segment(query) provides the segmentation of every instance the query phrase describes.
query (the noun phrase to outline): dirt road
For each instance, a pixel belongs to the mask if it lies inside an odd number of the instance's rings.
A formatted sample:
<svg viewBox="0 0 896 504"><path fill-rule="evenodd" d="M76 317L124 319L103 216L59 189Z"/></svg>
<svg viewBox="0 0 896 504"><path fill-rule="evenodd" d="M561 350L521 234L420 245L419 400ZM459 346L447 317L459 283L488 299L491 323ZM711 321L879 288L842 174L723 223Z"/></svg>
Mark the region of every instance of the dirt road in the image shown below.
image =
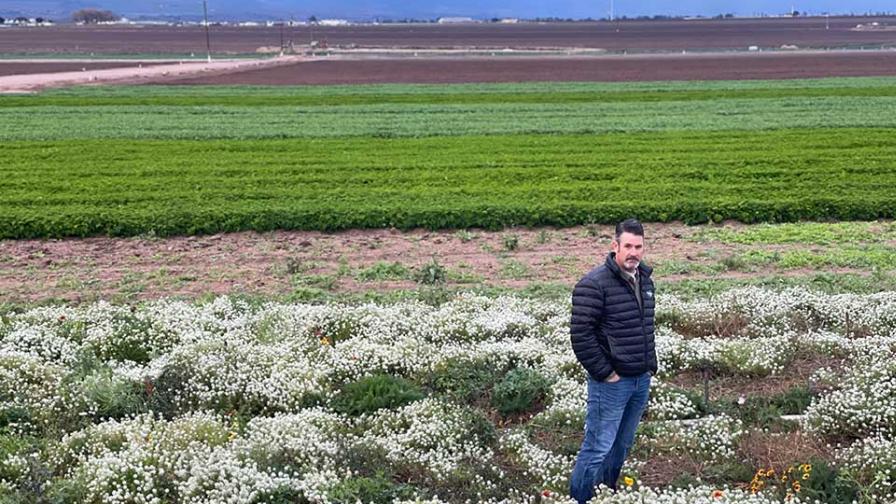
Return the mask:
<svg viewBox="0 0 896 504"><path fill-rule="evenodd" d="M200 76L214 76L234 72L249 70L257 70L298 63L304 59L299 56L286 56L261 60L227 60L207 62L183 62L145 66L124 66L76 71L67 71L47 73L32 73L0 76L0 93L12 93L33 92L41 89L79 85L118 84L134 84L150 82L165 82L169 80Z"/></svg>

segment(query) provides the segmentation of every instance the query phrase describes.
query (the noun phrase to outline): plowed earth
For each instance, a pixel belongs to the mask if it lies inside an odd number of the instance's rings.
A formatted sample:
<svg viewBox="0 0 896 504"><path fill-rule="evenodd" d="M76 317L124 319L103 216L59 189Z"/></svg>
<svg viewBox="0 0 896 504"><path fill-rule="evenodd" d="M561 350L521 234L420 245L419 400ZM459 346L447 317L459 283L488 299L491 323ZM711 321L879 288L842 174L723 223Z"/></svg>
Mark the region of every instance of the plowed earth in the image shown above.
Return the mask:
<svg viewBox="0 0 896 504"><path fill-rule="evenodd" d="M881 76L896 75L896 51L852 52L838 51L761 54L659 55L576 57L515 57L430 59L321 60L212 76L201 76L168 82L179 84L269 85L398 83L524 82L529 81L643 81L772 79L813 78L843 76Z"/></svg>
<svg viewBox="0 0 896 504"><path fill-rule="evenodd" d="M283 31L284 42L292 41L297 48L314 40L326 43L329 47L422 48L520 48L570 47L597 48L615 51L745 50L750 46L776 49L783 45L794 45L804 49L895 45L894 32L885 28L896 24L894 17L850 17L838 18L804 18L708 19L572 23L464 24L393 24L332 27L318 26L285 27ZM205 32L201 27L131 26L87 26L59 25L46 28L15 28L0 30L0 53L158 53L205 54ZM212 26L211 31L212 50L217 53L253 53L260 47L280 46L280 27L252 27ZM875 21L880 29L856 29L856 25L871 26Z"/></svg>

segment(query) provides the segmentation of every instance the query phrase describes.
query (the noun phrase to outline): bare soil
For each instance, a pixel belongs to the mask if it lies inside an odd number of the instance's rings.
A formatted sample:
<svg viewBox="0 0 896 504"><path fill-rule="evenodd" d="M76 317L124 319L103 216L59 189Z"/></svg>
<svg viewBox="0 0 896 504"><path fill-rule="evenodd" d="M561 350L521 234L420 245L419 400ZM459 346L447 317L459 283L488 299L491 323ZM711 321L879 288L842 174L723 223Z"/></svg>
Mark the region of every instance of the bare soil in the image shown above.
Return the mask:
<svg viewBox="0 0 896 504"><path fill-rule="evenodd" d="M381 83L535 82L550 81L638 81L776 79L896 75L896 51L835 51L831 52L697 54L629 55L551 57L504 57L352 59L346 58L320 59L289 65L210 76L193 77L169 82L175 84L260 85L295 85Z"/></svg>
<svg viewBox="0 0 896 504"><path fill-rule="evenodd" d="M774 469L777 476L785 473L788 468L819 459L832 460L832 448L810 434L798 430L791 432L765 432L753 428L743 436L738 444L736 461L748 464L754 471ZM640 484L654 487L663 487L686 475L703 478L707 477L706 471L711 468L709 464L693 456L686 454L657 454L647 458L641 471ZM749 479L732 484L736 488L749 490Z"/></svg>
<svg viewBox="0 0 896 504"><path fill-rule="evenodd" d="M28 62L0 63L0 92L27 92L54 87L109 84L310 85L388 83L530 82L537 81L642 81L812 78L842 76L879 76L896 75L896 51L878 51L856 52L837 51L831 52L760 53L604 56L540 57L512 57L388 58L359 56L343 56L330 59L292 56L262 60L234 60L146 64L134 63L80 64Z"/></svg>
<svg viewBox="0 0 896 504"><path fill-rule="evenodd" d="M487 48L584 47L618 51L745 50L750 46L777 49L784 45L794 45L800 48L831 48L894 45L892 33L885 30L855 30L856 25L896 25L895 17L853 17L831 18L816 17L812 18L792 18L672 20L564 23L474 24L413 24L330 27L316 26L287 27L283 37L297 46L306 46L312 40L326 42L329 47ZM202 27L126 26L89 26L60 25L46 28L15 28L0 30L0 53L106 53L115 54L138 53L205 53L205 35ZM211 31L212 51L218 54L255 52L258 47L280 46L280 27L250 27L212 26Z"/></svg>
<svg viewBox="0 0 896 504"><path fill-rule="evenodd" d="M21 75L48 73L90 71L113 68L138 68L173 63L169 61L56 61L36 61L32 60L22 61L17 60L11 61L0 60L0 76Z"/></svg>
<svg viewBox="0 0 896 504"><path fill-rule="evenodd" d="M194 297L207 294L249 293L267 295L287 295L299 288L317 288L333 292L382 291L419 288L413 280L373 274L366 280L362 272L372 273L371 267L397 264L410 273L434 259L448 270L448 285L456 287L493 286L517 288L546 283L572 285L581 275L604 260L613 231L609 225L558 229L511 229L501 232L450 232L379 230L356 230L337 233L305 232L238 233L158 239L151 237L0 241L0 302L32 302L52 298L78 302L99 299L152 299L164 296ZM658 274L658 281L721 277L734 278L752 276L750 272L699 273L743 247L715 243L703 244L687 239L700 228L672 223L651 225L647 263L678 262L689 265L680 274ZM791 270L781 275L805 275L811 271ZM507 250L514 237L518 244L515 250Z"/></svg>
<svg viewBox="0 0 896 504"><path fill-rule="evenodd" d="M775 433L752 430L740 440L738 450L756 469L774 469L779 476L794 464L808 463L813 459L831 460L833 453L832 447L816 436L799 430L787 433Z"/></svg>
<svg viewBox="0 0 896 504"><path fill-rule="evenodd" d="M809 383L810 376L819 369L825 367L835 370L842 369L844 363L842 359L828 356L816 355L801 355L787 366L787 372L780 375L757 378L742 376L722 376L710 377L709 386L709 397L711 401L726 399L734 400L742 395L748 397L762 396L767 397L781 394L801 386L810 386L811 392L816 392L815 385ZM703 377L699 371L686 371L675 375L670 379L670 383L683 388L696 391L703 391Z"/></svg>

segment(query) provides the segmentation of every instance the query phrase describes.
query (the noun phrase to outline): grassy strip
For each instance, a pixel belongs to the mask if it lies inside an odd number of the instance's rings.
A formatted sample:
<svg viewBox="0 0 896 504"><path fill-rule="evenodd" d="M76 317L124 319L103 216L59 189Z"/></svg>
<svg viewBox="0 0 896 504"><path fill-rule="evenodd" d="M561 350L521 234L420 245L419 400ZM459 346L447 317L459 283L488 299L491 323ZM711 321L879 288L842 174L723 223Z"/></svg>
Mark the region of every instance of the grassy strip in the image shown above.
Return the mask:
<svg viewBox="0 0 896 504"><path fill-rule="evenodd" d="M442 95L487 94L517 94L524 93L547 94L570 93L613 93L739 90L743 91L758 90L806 90L823 88L852 89L861 88L876 89L884 93L896 83L896 77L835 77L814 79L679 81L613 82L545 82L499 83L421 84L402 84L398 83L372 84L273 86L240 86L220 85L174 86L166 85L98 87L85 86L47 90L32 98L69 96L86 98L103 97L164 97L173 95L200 98L240 95L245 96L314 96L323 98L333 96L371 95L377 96L390 95L438 94Z"/></svg>
<svg viewBox="0 0 896 504"><path fill-rule="evenodd" d="M126 139L215 139L377 137L405 137L520 134L601 134L617 132L658 131L708 131L729 130L752 131L789 128L896 128L896 97L832 97L828 96L766 99L729 99L686 101L579 103L394 104L327 106L119 106L93 107L46 106L5 108L0 126L0 140L5 141L121 138Z"/></svg>
<svg viewBox="0 0 896 504"><path fill-rule="evenodd" d="M876 222L864 223L805 223L768 224L741 228L724 227L720 228L703 228L689 238L693 241L702 242L719 242L729 244L780 244L795 243L825 245L843 243L868 242L880 242L896 239L896 223L880 223Z"/></svg>
<svg viewBox="0 0 896 504"><path fill-rule="evenodd" d="M524 135L433 138L230 141L74 141L6 143L0 194L0 238L63 236L212 233L237 230L382 228L498 228L510 225L569 225L612 222L634 214L646 221L682 220L691 223L736 219L744 222L822 219L864 220L896 217L895 172L896 138L889 131L877 129L800 129L757 132L676 132L570 136Z"/></svg>
<svg viewBox="0 0 896 504"><path fill-rule="evenodd" d="M604 91L600 89L584 90L533 91L526 88L503 92L477 89L464 92L437 92L332 94L322 95L310 92L301 93L292 88L255 93L252 88L232 87L222 91L214 87L208 95L181 92L181 88L165 88L166 92L108 94L104 93L86 94L60 94L16 95L5 97L0 103L0 108L40 106L190 106L221 106L244 107L269 106L334 106L388 104L415 104L419 105L440 104L466 105L475 104L570 104L587 103L697 101L739 99L757 99L772 100L828 97L845 98L875 98L896 96L896 86L882 87L832 87L749 89L689 89Z"/></svg>
<svg viewBox="0 0 896 504"><path fill-rule="evenodd" d="M791 276L759 276L743 279L724 278L679 280L674 282L657 279L657 293L673 294L688 299L711 297L733 288L751 286L775 289L802 287L830 294L842 294L846 293L867 294L896 290L896 273L875 271L871 274L863 275L844 273L819 273L811 275Z"/></svg>
<svg viewBox="0 0 896 504"><path fill-rule="evenodd" d="M886 245L865 245L861 246L845 245L845 247L821 251L815 250L790 250L784 251L754 250L735 256L728 261L737 268L732 269L751 269L759 267L773 266L784 269L833 267L868 268L896 269L896 249Z"/></svg>

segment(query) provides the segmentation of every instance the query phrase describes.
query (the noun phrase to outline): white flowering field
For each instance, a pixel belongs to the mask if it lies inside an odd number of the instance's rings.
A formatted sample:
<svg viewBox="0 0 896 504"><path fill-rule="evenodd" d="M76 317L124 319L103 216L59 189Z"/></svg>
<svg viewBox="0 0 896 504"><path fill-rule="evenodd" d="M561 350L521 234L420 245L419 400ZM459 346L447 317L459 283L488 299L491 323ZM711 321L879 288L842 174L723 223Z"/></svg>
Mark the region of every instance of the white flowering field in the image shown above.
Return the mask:
<svg viewBox="0 0 896 504"><path fill-rule="evenodd" d="M582 432L585 378L569 347L568 303L466 295L437 307L415 302L387 305L251 305L224 298L202 305L162 300L135 308L102 303L81 307L38 308L0 318L0 502L117 503L564 502L572 462ZM594 498L597 503L808 502L896 502L896 294L828 295L802 290L773 291L754 288L731 290L712 299L687 301L668 295L658 300L658 349L660 364L648 411L617 495L605 490ZM755 445L761 439L779 448L795 439L811 440L814 452L793 448L786 459L757 459ZM794 370L807 362L815 366L797 389L764 392L749 386L793 382ZM790 421L776 418L784 413L801 415Z"/></svg>

